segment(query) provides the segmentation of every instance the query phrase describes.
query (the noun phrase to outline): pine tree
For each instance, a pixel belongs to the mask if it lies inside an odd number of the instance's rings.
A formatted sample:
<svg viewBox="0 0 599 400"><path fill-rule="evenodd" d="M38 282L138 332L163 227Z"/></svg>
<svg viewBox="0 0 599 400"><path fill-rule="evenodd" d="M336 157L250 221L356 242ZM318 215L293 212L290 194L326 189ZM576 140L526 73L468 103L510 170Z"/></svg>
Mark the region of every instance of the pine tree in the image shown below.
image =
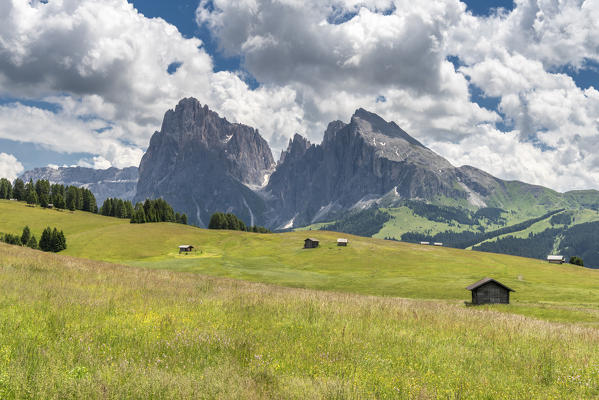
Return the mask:
<svg viewBox="0 0 599 400"><path fill-rule="evenodd" d="M27 204L32 205L34 205L38 203L38 200L36 191L32 188L27 191L26 200Z"/></svg>
<svg viewBox="0 0 599 400"><path fill-rule="evenodd" d="M77 208L78 201L77 199L78 195L78 191L76 187L72 186L69 186L66 191L66 208L70 210L71 211L75 211Z"/></svg>
<svg viewBox="0 0 599 400"><path fill-rule="evenodd" d="M51 249L50 251L54 252L58 252L61 250L60 245L59 233L57 229L55 227L52 231L51 236Z"/></svg>
<svg viewBox="0 0 599 400"><path fill-rule="evenodd" d="M50 227L48 227L44 229L44 230L39 241L39 248L43 251L51 251L51 247L52 231Z"/></svg>
<svg viewBox="0 0 599 400"><path fill-rule="evenodd" d="M27 245L31 237L31 235L30 228L27 226L25 226L22 233L21 238L21 242L23 246Z"/></svg>
<svg viewBox="0 0 599 400"><path fill-rule="evenodd" d="M26 245L28 247L34 249L38 249L38 244L36 239L34 235L32 235L28 241Z"/></svg>
<svg viewBox="0 0 599 400"><path fill-rule="evenodd" d="M181 222L179 223L187 225L188 223L188 218L186 214L184 212L181 216Z"/></svg>
<svg viewBox="0 0 599 400"><path fill-rule="evenodd" d="M14 182L13 187L13 196L16 200L21 201L25 201L26 197L25 185L22 179L17 178Z"/></svg>
<svg viewBox="0 0 599 400"><path fill-rule="evenodd" d="M12 196L12 186L9 180L5 178L1 178L0 181L0 199L10 199Z"/></svg>
<svg viewBox="0 0 599 400"><path fill-rule="evenodd" d="M62 230L58 232L57 231L57 235L56 242L57 240L56 252L57 252L67 249L66 238Z"/></svg>
<svg viewBox="0 0 599 400"><path fill-rule="evenodd" d="M53 199L53 203L56 208L60 209L64 209L66 206L63 194L57 193L55 197Z"/></svg>

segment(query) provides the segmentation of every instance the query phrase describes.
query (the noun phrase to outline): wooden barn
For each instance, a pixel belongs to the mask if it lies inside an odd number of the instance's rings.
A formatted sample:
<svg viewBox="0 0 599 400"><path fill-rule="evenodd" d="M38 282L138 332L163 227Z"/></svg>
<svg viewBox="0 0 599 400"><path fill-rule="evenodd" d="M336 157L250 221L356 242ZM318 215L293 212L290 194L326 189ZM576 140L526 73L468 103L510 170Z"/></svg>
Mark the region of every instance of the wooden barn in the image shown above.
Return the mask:
<svg viewBox="0 0 599 400"><path fill-rule="evenodd" d="M179 254L184 253L188 253L192 251L194 247L195 246L189 245L182 245L178 246L179 250Z"/></svg>
<svg viewBox="0 0 599 400"><path fill-rule="evenodd" d="M550 264L551 263L563 264L565 261L565 257L562 255L549 255L547 256L547 260Z"/></svg>
<svg viewBox="0 0 599 400"><path fill-rule="evenodd" d="M308 249L311 248L317 248L319 245L319 240L314 238L307 238L305 239L304 248Z"/></svg>
<svg viewBox="0 0 599 400"><path fill-rule="evenodd" d="M436 246L443 246L443 243L441 242L434 242L433 245Z"/></svg>
<svg viewBox="0 0 599 400"><path fill-rule="evenodd" d="M466 289L472 291L472 304L509 304L510 292L514 292L514 290L491 278L485 278L467 287Z"/></svg>
<svg viewBox="0 0 599 400"><path fill-rule="evenodd" d="M421 240L420 245L430 245L430 242L426 241L422 241Z"/></svg>
<svg viewBox="0 0 599 400"><path fill-rule="evenodd" d="M347 246L348 244L348 239L346 238L338 238L337 241L337 246Z"/></svg>

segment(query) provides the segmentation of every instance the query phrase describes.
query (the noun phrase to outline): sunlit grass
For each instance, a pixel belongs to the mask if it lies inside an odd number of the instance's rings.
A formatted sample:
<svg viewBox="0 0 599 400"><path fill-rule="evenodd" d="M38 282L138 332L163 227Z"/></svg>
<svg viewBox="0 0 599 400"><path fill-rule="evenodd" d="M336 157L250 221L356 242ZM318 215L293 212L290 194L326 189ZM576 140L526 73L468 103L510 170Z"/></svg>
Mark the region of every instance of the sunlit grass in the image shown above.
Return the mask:
<svg viewBox="0 0 599 400"><path fill-rule="evenodd" d="M441 299L464 302L471 298L466 286L488 275L516 290L511 296L512 306L504 310L554 321L597 324L599 307L599 271L568 265L554 265L538 260L496 254L409 244L321 231L309 233L321 240L321 248L306 250L302 248L306 231L281 234L259 234L239 232L206 230L178 224L131 224L127 221L80 212L73 213L27 207L22 203L0 201L0 231L18 234L26 223L36 235L46 226L56 226L65 231L69 247L63 254L154 269L166 269L294 287L373 295L423 299ZM199 250L190 255L178 255L179 244L192 244ZM350 237L349 247L336 247L337 236Z"/></svg>
<svg viewBox="0 0 599 400"><path fill-rule="evenodd" d="M211 277L190 273L135 268L60 256L0 244L0 399L25 398L334 398L567 399L585 399L599 396L599 331L574 324L557 324L504 313L506 307L466 307L459 301L429 301L367 296L290 288Z"/></svg>

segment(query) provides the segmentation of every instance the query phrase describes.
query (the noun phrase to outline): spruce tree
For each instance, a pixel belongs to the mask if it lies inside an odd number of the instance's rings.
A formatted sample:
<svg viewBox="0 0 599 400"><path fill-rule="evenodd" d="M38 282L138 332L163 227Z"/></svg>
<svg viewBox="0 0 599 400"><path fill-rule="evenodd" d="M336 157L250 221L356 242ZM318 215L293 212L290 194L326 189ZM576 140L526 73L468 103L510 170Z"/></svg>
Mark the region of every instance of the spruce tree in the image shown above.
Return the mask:
<svg viewBox="0 0 599 400"><path fill-rule="evenodd" d="M52 230L51 237L51 251L54 252L58 252L61 250L60 245L59 233L56 227Z"/></svg>
<svg viewBox="0 0 599 400"><path fill-rule="evenodd" d="M34 205L38 203L38 200L36 191L32 188L31 188L27 191L26 200L27 204L32 205Z"/></svg>
<svg viewBox="0 0 599 400"><path fill-rule="evenodd" d="M31 237L31 235L30 228L27 226L25 226L22 233L21 238L21 242L23 246L27 245Z"/></svg>
<svg viewBox="0 0 599 400"><path fill-rule="evenodd" d="M50 227L48 227L44 229L44 230L39 241L39 248L43 251L51 251L51 247L52 231Z"/></svg>
<svg viewBox="0 0 599 400"><path fill-rule="evenodd" d="M71 211L75 211L77 208L78 201L77 199L78 195L78 191L76 187L72 186L69 186L66 191L66 208L70 210Z"/></svg>
<svg viewBox="0 0 599 400"><path fill-rule="evenodd" d="M179 223L187 225L188 223L188 218L186 214L184 212L181 216L181 222Z"/></svg>
<svg viewBox="0 0 599 400"><path fill-rule="evenodd" d="M53 200L54 207L58 208L59 209L64 209L66 206L63 194L57 193Z"/></svg>
<svg viewBox="0 0 599 400"><path fill-rule="evenodd" d="M1 178L0 181L0 199L10 199L12 196L12 186L9 180L5 178Z"/></svg>
<svg viewBox="0 0 599 400"><path fill-rule="evenodd" d="M32 235L28 241L26 245L28 247L34 249L38 249L38 245L37 241L35 237L35 235Z"/></svg>
<svg viewBox="0 0 599 400"><path fill-rule="evenodd" d="M26 197L25 185L22 179L17 178L14 182L13 189L13 196L16 200L21 201L25 201Z"/></svg>

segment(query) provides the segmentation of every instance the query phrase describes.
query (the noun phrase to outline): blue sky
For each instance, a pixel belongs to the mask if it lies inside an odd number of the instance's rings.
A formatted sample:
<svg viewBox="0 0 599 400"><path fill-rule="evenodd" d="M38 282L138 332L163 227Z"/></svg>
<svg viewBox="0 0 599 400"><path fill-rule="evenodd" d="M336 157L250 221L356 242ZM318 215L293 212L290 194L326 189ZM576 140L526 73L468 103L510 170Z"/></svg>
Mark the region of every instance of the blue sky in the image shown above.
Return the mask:
<svg viewBox="0 0 599 400"><path fill-rule="evenodd" d="M8 0L0 20L0 72L0 175L9 177L31 168L50 164L100 167L137 165L153 133L160 128L162 116L182 98L191 95L230 120L256 127L278 155L293 134L299 133L318 143L328 122L337 119L347 121L355 109L363 107L393 121L455 165L472 164L504 179L517 179L561 189L597 187L599 179L599 157L591 150L599 145L598 123L599 119L599 6L592 2L550 3L538 0L498 1L471 1L445 0L418 2L404 0L307 0L303 3L266 0L170 0L94 0L31 2Z"/></svg>

